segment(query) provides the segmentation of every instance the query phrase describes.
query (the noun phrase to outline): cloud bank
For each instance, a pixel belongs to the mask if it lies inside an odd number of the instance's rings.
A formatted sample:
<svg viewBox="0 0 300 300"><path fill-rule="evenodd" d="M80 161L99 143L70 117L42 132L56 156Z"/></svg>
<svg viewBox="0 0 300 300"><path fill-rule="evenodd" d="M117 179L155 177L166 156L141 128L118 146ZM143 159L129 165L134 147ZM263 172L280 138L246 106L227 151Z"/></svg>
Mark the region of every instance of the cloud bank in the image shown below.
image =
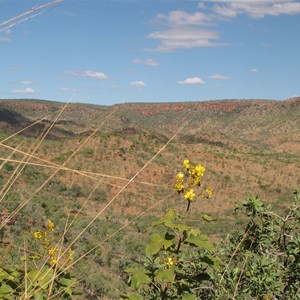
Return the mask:
<svg viewBox="0 0 300 300"><path fill-rule="evenodd" d="M166 14L156 14L155 23L160 23L164 26L164 30L153 32L147 35L146 38L158 40L160 44L156 47L148 50L162 52L169 52L178 49L200 47L225 46L221 39L219 31L213 30L209 30L209 27L218 25L222 22L234 19L243 13L251 18L262 18L268 16L293 15L300 14L300 4L298 1L280 0L204 0L199 3L195 12L187 12L179 10L173 11Z"/></svg>

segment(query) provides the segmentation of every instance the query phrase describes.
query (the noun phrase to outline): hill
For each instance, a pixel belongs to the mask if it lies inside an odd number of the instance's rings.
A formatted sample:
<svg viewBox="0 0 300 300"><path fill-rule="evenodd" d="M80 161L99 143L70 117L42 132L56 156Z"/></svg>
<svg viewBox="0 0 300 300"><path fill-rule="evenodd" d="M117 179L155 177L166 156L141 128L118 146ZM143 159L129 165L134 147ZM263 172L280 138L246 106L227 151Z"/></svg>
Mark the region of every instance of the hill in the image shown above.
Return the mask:
<svg viewBox="0 0 300 300"><path fill-rule="evenodd" d="M231 211L239 201L253 193L273 203L277 210L285 210L286 202L294 189L300 186L300 97L283 101L265 100L230 100L199 102L165 103L130 103L106 106L64 103L30 99L0 100L0 158L0 187L1 191L0 218L3 222L2 245L6 250L2 253L13 266L18 260L18 255L12 258L11 253L18 253L22 240L21 236L30 240L33 231L51 217L61 230L67 221L74 218L73 229L66 239L70 241L92 221L75 245L75 251L78 255L109 239L109 243L97 250L92 257L77 264L84 279L85 291L90 291L90 298L93 299L93 293L105 295L110 299L119 297L111 291L112 282L131 260L136 260L143 247L141 233L155 216L160 215L169 205L182 207L186 204L179 202L173 187L184 158L202 164L206 167L206 181L214 190L213 198L208 201L200 201L196 204L191 216L195 223L203 225L198 215L203 211L218 217L218 225L207 228L217 237L230 232L233 226L238 226L244 220L236 220ZM104 274L96 278L82 269L85 264L90 271L100 267ZM116 234L122 227L126 228L125 233ZM120 282L119 290L125 289ZM11 216L6 224L7 216Z"/></svg>

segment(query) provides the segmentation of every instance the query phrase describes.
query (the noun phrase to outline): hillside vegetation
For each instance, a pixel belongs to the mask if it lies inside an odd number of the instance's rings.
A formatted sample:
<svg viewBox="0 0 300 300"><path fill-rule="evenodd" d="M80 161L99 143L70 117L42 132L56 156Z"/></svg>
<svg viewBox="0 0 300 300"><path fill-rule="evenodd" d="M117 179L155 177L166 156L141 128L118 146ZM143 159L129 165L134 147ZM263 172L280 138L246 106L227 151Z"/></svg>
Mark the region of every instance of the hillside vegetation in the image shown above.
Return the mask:
<svg viewBox="0 0 300 300"><path fill-rule="evenodd" d="M75 259L83 256L71 269L72 274L80 281L77 285L81 298L92 299L119 299L127 290L125 269L134 262L141 263L147 238L143 232L155 220L163 215L170 206L184 209L185 205L174 192L174 185L183 160L189 159L196 164L200 162L206 169L206 180L213 189L213 198L193 204L193 209L190 213L190 222L206 231L213 243L231 232L233 228L242 228L246 221L243 217L237 217L234 213L235 206L250 195L255 195L271 203L276 213L283 213L290 204L287 200L291 198L293 190L300 186L300 97L283 101L261 100L233 100L173 103L133 103L104 106L55 102L29 99L0 100L0 218L1 252L8 268L20 265L22 255L35 256L40 246L32 237L33 233L45 227L49 218L54 222L57 236L63 233L65 244L72 244ZM217 222L207 224L201 216L202 212L211 215Z"/></svg>

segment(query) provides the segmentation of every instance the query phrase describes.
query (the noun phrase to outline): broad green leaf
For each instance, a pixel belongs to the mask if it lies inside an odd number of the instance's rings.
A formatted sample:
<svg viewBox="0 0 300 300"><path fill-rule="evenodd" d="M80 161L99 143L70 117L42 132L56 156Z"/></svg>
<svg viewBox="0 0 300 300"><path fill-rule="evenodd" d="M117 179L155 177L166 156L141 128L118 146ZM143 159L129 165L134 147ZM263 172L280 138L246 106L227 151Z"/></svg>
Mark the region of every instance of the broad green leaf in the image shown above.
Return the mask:
<svg viewBox="0 0 300 300"><path fill-rule="evenodd" d="M146 255L154 255L158 253L160 251L161 247L161 243L157 242L150 242L147 247L146 250Z"/></svg>
<svg viewBox="0 0 300 300"><path fill-rule="evenodd" d="M161 249L163 247L166 249L170 247L173 243L173 240L175 236L167 232L162 235L156 234L151 235L150 240L151 240L146 249L146 255L154 255L158 253Z"/></svg>
<svg viewBox="0 0 300 300"><path fill-rule="evenodd" d="M157 274L155 277L155 280L158 281L173 282L174 278L174 270L171 268L167 269L161 269Z"/></svg>
<svg viewBox="0 0 300 300"><path fill-rule="evenodd" d="M187 225L183 224L179 224L178 223L177 228L180 232L186 231L190 229L191 229L191 227Z"/></svg>
<svg viewBox="0 0 300 300"><path fill-rule="evenodd" d="M175 225L174 221L176 218L176 214L175 210L171 209L170 208L164 216L163 219L165 226L169 227L169 228L173 229L176 227L176 223Z"/></svg>
<svg viewBox="0 0 300 300"><path fill-rule="evenodd" d="M128 297L129 300L143 300L142 296L136 293L132 294L131 293Z"/></svg>
<svg viewBox="0 0 300 300"><path fill-rule="evenodd" d="M43 291L38 291L34 293L34 300L41 300L45 299Z"/></svg>
<svg viewBox="0 0 300 300"><path fill-rule="evenodd" d="M11 293L13 291L12 287L11 287L8 285L4 283L3 282L0 288L0 295L3 295Z"/></svg>
<svg viewBox="0 0 300 300"><path fill-rule="evenodd" d="M73 282L73 279L69 278L59 278L59 283L65 286L72 286Z"/></svg>
<svg viewBox="0 0 300 300"><path fill-rule="evenodd" d="M137 290L142 285L150 282L151 281L147 274L146 275L146 270L143 268L133 269L135 268L129 268L125 271L132 274L130 279L131 285L132 287Z"/></svg>
<svg viewBox="0 0 300 300"><path fill-rule="evenodd" d="M12 276L1 268L0 269L0 283L3 279L8 280L14 280L13 276Z"/></svg>
<svg viewBox="0 0 300 300"><path fill-rule="evenodd" d="M36 287L36 286L46 289L50 282L53 275L53 269L49 267L45 267L41 269L43 270L33 270L28 273L28 278L30 279L31 283L32 286Z"/></svg>
<svg viewBox="0 0 300 300"><path fill-rule="evenodd" d="M198 299L197 296L196 296L192 294L188 293L189 294L185 294L182 296L182 300L197 300Z"/></svg>
<svg viewBox="0 0 300 300"><path fill-rule="evenodd" d="M72 295L73 293L73 288L72 290L71 286L67 286L64 290L65 293L69 295Z"/></svg>
<svg viewBox="0 0 300 300"><path fill-rule="evenodd" d="M184 241L190 244L200 248L203 249L210 250L208 251L214 252L215 250L214 246L208 241L206 236L204 235L198 235L196 236L192 234Z"/></svg>
<svg viewBox="0 0 300 300"><path fill-rule="evenodd" d="M164 216L163 215L163 219L165 222L169 220L173 220L176 219L177 216L175 210L173 209L168 209L168 210Z"/></svg>

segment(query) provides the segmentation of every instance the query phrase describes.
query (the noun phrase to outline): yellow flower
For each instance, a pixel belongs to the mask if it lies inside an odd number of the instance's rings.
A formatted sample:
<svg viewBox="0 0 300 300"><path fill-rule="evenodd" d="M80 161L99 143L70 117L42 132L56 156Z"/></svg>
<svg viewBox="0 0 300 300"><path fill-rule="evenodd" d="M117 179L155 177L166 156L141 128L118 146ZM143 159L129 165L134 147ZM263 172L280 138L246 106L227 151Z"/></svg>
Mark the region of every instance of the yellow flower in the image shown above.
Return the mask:
<svg viewBox="0 0 300 300"><path fill-rule="evenodd" d="M167 260L167 266L170 267L174 265L174 262L172 258L170 257L168 257Z"/></svg>
<svg viewBox="0 0 300 300"><path fill-rule="evenodd" d="M211 198L213 193L213 192L212 188L208 187L205 191L207 195L207 198Z"/></svg>
<svg viewBox="0 0 300 300"><path fill-rule="evenodd" d="M195 175L200 176L198 177L203 176L204 176L205 168L200 164L196 166L195 169Z"/></svg>
<svg viewBox="0 0 300 300"><path fill-rule="evenodd" d="M50 256L54 256L56 252L60 251L58 250L60 249L51 247L48 251L48 253Z"/></svg>
<svg viewBox="0 0 300 300"><path fill-rule="evenodd" d="M193 200L196 196L195 192L194 194L194 189L191 189L185 193L184 198L188 201L193 201Z"/></svg>
<svg viewBox="0 0 300 300"><path fill-rule="evenodd" d="M52 265L58 264L56 263L58 262L56 257L55 256L51 257L50 262Z"/></svg>
<svg viewBox="0 0 300 300"><path fill-rule="evenodd" d="M183 165L186 170L189 170L190 166L189 164L189 160L184 160Z"/></svg>
<svg viewBox="0 0 300 300"><path fill-rule="evenodd" d="M184 176L185 175L181 172L180 171L177 175L177 177L178 181L182 181Z"/></svg>
<svg viewBox="0 0 300 300"><path fill-rule="evenodd" d="M47 225L50 231L53 231L55 226L53 222L49 219L47 221Z"/></svg>
<svg viewBox="0 0 300 300"><path fill-rule="evenodd" d="M175 185L175 189L178 193L182 192L184 188L182 182L177 182Z"/></svg>
<svg viewBox="0 0 300 300"><path fill-rule="evenodd" d="M33 234L35 239L39 240L43 238L44 233L41 231L35 231L37 232L33 232L35 233Z"/></svg>

